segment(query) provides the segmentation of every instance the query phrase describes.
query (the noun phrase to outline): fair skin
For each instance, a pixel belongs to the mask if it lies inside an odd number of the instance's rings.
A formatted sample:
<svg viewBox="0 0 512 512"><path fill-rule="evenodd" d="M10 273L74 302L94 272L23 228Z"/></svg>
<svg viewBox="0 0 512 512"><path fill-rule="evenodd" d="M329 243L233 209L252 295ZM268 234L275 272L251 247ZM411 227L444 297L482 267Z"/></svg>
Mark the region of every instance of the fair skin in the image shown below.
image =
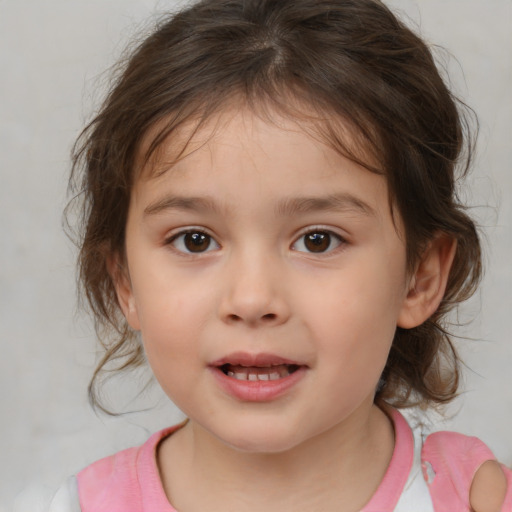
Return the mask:
<svg viewBox="0 0 512 512"><path fill-rule="evenodd" d="M434 312L442 298L455 246L446 236L432 242L412 276L406 270L405 247L399 218L392 218L385 178L369 172L305 133L296 122L276 116L274 122L265 121L248 110L234 108L219 115L194 135L184 158L167 170L164 162L172 160L175 141L166 142L158 154L159 173L149 164L134 185L126 228L126 250L123 273L115 273L119 300L131 328L141 331L148 360L162 388L190 419L186 426L160 444L158 459L163 486L172 504L182 512L211 511L360 510L376 490L389 464L394 444L392 424L374 402L374 393L398 325L407 328L420 324Z"/></svg>

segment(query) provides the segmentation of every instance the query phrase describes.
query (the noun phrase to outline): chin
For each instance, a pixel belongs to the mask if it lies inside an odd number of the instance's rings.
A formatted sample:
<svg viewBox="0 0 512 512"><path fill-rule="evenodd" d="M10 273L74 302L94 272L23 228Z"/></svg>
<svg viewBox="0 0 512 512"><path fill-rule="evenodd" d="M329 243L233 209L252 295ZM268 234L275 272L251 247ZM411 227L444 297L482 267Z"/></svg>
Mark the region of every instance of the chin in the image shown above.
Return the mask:
<svg viewBox="0 0 512 512"><path fill-rule="evenodd" d="M250 454L257 454L268 455L284 453L294 448L297 445L289 440L271 439L256 439L238 439L233 442L226 443L229 447L239 452Z"/></svg>
<svg viewBox="0 0 512 512"><path fill-rule="evenodd" d="M267 425L256 428L237 428L230 432L224 432L216 437L224 444L237 451L249 454L273 454L282 453L290 450L301 443L290 431L282 430L275 426L271 426Z"/></svg>

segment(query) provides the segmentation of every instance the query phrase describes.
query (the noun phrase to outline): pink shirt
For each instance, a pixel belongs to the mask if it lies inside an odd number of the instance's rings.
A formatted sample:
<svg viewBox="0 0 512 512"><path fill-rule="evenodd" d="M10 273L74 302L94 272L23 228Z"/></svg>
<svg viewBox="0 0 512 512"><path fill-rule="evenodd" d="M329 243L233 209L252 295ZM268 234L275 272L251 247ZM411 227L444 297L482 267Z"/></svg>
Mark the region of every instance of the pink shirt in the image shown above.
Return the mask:
<svg viewBox="0 0 512 512"><path fill-rule="evenodd" d="M81 512L177 512L169 502L163 489L156 460L156 451L159 442L180 427L176 426L156 433L141 447L128 449L94 463L77 475ZM433 510L437 512L469 512L469 491L474 475L483 462L495 459L487 446L477 439L450 432L438 432L428 437L422 447L421 460L425 481L429 488L431 499L426 492L428 503L420 504L414 510ZM395 430L395 447L391 462L377 491L361 512L393 512L407 491L407 484L413 467L415 450L413 433L402 415L397 410L390 410ZM502 512L512 512L512 471L504 467L509 483L507 495Z"/></svg>

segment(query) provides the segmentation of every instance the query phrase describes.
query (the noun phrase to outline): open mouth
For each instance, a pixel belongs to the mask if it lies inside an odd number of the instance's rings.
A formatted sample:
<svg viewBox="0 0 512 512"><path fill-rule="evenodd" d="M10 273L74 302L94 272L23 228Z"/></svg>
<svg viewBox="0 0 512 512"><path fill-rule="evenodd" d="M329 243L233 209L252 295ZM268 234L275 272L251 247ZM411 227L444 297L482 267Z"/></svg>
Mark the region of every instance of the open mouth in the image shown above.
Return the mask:
<svg viewBox="0 0 512 512"><path fill-rule="evenodd" d="M294 373L299 369L299 365L295 364L280 364L264 366L253 366L235 365L227 363L220 366L219 369L227 376L240 381L275 381L286 377Z"/></svg>
<svg viewBox="0 0 512 512"><path fill-rule="evenodd" d="M267 402L275 400L287 394L301 382L307 373L309 366L296 360L291 360L276 354L268 353L261 353L253 354L245 352L234 352L214 361L209 365L222 390L230 396L245 402Z"/></svg>

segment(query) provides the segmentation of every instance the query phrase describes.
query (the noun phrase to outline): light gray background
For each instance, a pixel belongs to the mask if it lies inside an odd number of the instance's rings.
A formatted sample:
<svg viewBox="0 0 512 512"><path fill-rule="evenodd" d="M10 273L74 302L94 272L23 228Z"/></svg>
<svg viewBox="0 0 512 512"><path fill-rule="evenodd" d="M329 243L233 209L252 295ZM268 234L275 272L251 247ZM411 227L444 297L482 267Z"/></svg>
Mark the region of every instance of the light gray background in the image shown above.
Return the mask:
<svg viewBox="0 0 512 512"><path fill-rule="evenodd" d="M133 407L157 404L154 410L113 419L95 416L87 406L86 389L97 350L89 321L75 314L74 250L61 229L61 213L65 203L70 146L99 101L106 78L101 73L117 60L126 40L136 33L143 34L148 20L176 5L174 1L139 0L0 0L0 317L2 354L0 361L0 512L8 511L22 487L36 493L53 490L63 478L103 455L143 441L149 432L177 421L181 416L155 388ZM481 123L479 152L468 198L479 207L474 212L487 229L487 272L480 296L464 310L464 318L476 317L471 325L459 331L475 339L460 341L460 349L471 370L465 373L466 392L449 411L457 414L447 426L483 438L506 464L512 465L512 344L510 337L512 274L512 134L512 0L393 0L388 3L405 13L428 40L443 46L459 59L449 63L456 91L478 112ZM122 389L135 390L139 377L120 380ZM113 400L126 404L131 393L114 393Z"/></svg>

